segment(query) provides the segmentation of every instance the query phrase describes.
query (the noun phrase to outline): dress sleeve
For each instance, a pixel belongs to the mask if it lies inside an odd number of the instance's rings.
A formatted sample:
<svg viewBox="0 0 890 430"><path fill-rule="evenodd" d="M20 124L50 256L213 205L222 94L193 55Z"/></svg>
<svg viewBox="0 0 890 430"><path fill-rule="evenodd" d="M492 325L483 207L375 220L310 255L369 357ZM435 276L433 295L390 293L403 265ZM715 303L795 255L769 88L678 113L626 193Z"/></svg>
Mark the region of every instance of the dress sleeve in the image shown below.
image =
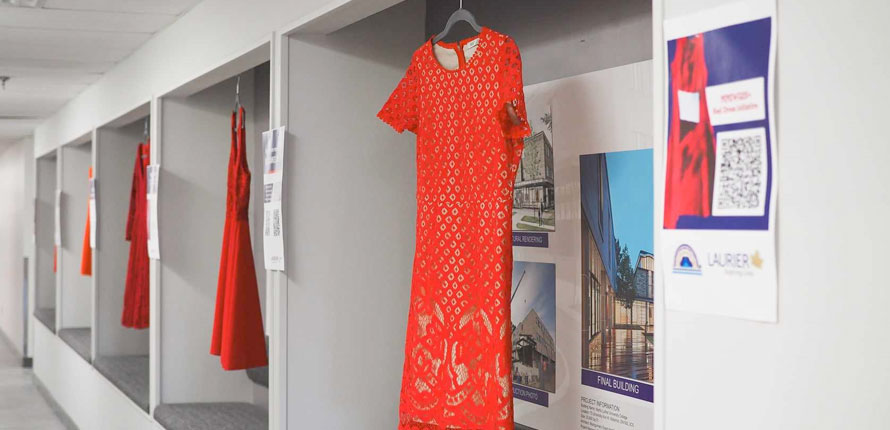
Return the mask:
<svg viewBox="0 0 890 430"><path fill-rule="evenodd" d="M417 79L420 79L415 72L416 68L413 60L404 76L393 91L386 102L377 114L378 118L389 125L399 133L401 133L406 130L416 133L416 129L418 124Z"/></svg>
<svg viewBox="0 0 890 430"><path fill-rule="evenodd" d="M502 81L500 84L501 98L504 105L509 104L514 108L515 113L519 120L519 124L515 124L508 113L505 105L502 114L502 123L506 137L512 139L521 139L530 135L531 131L527 116L522 77L522 64L519 50L514 40L508 37L503 46L501 65L503 69Z"/></svg>

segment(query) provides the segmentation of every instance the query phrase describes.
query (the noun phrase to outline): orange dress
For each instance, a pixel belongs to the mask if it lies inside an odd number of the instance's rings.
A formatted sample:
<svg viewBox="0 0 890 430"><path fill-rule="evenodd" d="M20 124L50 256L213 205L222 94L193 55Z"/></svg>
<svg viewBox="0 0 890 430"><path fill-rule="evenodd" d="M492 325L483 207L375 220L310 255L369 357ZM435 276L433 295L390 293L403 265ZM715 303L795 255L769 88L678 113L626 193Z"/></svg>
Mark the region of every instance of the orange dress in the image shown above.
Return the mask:
<svg viewBox="0 0 890 430"><path fill-rule="evenodd" d="M455 70L445 69L436 58L431 39L416 51L405 76L377 115L399 132L407 129L417 134L417 193L416 241L401 393L399 430L447 430L458 429L487 430L513 429L510 287L512 276L512 247L511 222L513 185L522 150L522 139L531 132L526 119L519 50L511 38L486 28L476 37L453 44L439 44L456 51L460 66ZM518 125L509 119L506 105L512 105L519 120ZM475 52L467 59L462 48L471 43L477 44Z"/></svg>
<svg viewBox="0 0 890 430"><path fill-rule="evenodd" d="M82 247L82 255L80 271L81 275L88 276L92 276L92 250L90 246L90 219L91 215L88 204L87 213L86 224ZM89 169L89 178L92 179L93 175L92 166Z"/></svg>
<svg viewBox="0 0 890 430"><path fill-rule="evenodd" d="M211 354L220 356L221 366L226 370L236 370L264 366L268 364L261 309L249 227L249 208L251 176L247 163L245 130L244 125L245 112L242 106L237 115L232 114L232 138L228 168L226 213L221 256L213 331L211 345Z"/></svg>

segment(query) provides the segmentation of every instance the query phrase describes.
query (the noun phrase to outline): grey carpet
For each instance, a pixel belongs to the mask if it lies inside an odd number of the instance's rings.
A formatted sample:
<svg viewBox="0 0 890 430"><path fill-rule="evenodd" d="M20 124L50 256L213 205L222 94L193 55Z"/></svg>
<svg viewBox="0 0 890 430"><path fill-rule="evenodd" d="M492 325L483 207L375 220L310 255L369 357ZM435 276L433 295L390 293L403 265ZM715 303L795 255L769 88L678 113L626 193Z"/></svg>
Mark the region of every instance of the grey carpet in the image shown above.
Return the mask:
<svg viewBox="0 0 890 430"><path fill-rule="evenodd" d="M109 356L97 357L94 362L95 368L123 392L141 408L147 412L149 408L149 356Z"/></svg>
<svg viewBox="0 0 890 430"><path fill-rule="evenodd" d="M166 430L268 430L268 411L261 407L247 403L185 403L183 404L163 404L156 407L154 413L155 418Z"/></svg>
<svg viewBox="0 0 890 430"><path fill-rule="evenodd" d="M34 315L36 319L44 324L50 331L55 332L55 309L49 308L38 308L34 310Z"/></svg>
<svg viewBox="0 0 890 430"><path fill-rule="evenodd" d="M79 355L89 362L91 358L91 328L66 328L59 331L59 337L75 350Z"/></svg>

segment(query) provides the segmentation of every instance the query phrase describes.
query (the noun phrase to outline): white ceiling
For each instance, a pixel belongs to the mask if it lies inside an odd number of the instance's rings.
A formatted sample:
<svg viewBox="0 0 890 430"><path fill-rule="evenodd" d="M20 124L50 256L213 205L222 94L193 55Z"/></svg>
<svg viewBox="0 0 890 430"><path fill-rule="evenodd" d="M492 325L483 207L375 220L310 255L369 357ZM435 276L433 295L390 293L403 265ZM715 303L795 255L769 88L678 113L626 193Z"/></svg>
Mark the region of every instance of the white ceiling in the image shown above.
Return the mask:
<svg viewBox="0 0 890 430"><path fill-rule="evenodd" d="M127 57L153 35L177 19L202 0L0 0L0 76L10 76L5 89L0 91L0 143L17 140L30 134L35 126L96 80L118 62Z"/></svg>

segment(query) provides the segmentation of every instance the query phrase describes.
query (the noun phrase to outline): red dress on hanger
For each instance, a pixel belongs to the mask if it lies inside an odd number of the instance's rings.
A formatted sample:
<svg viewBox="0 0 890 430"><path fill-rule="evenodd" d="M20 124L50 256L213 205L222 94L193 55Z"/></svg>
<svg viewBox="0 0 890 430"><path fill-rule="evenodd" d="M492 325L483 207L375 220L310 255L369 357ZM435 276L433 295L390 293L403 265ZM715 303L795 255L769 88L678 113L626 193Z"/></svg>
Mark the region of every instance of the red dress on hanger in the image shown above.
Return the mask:
<svg viewBox="0 0 890 430"><path fill-rule="evenodd" d="M708 72L704 54L704 35L694 35L677 40L675 56L670 66L672 99L670 115L670 133L668 137L665 192L664 227L671 229L676 228L679 217L685 215L708 217L711 213L711 196L713 183L715 152L715 141L705 94L708 78ZM684 121L680 119L680 92L698 94L698 122Z"/></svg>
<svg viewBox="0 0 890 430"><path fill-rule="evenodd" d="M130 247L122 317L122 326L140 329L147 328L149 324L149 262L147 246L148 235L147 226L146 169L150 162L150 148L149 143L139 145L137 150L132 182L129 211L126 232L126 240L130 241Z"/></svg>
<svg viewBox="0 0 890 430"><path fill-rule="evenodd" d="M460 63L456 70L446 69L435 57L432 39L415 51L409 69L377 116L398 131L409 130L417 134L417 193L416 242L401 393L399 430L513 430L511 319L510 314L510 290L512 279L512 242L511 223L513 187L525 137L530 134L525 107L519 50L512 39L484 27L479 36L454 44L439 43L441 47L455 49ZM465 58L464 46L477 44L472 56ZM507 106L511 105L518 119L518 125L509 118Z"/></svg>
<svg viewBox="0 0 890 430"><path fill-rule="evenodd" d="M211 354L220 356L221 365L226 370L238 370L268 365L266 346L248 218L251 180L246 153L246 138L244 124L245 112L242 106L238 112L238 118L232 113L232 138L228 168L226 213L219 273L215 315L211 346Z"/></svg>
<svg viewBox="0 0 890 430"><path fill-rule="evenodd" d="M92 272L92 250L90 246L90 217L93 216L90 212L88 204L87 211L86 224L82 248L82 257L80 271L81 275L87 276L91 276ZM89 179L92 179L93 175L92 167L89 167Z"/></svg>

